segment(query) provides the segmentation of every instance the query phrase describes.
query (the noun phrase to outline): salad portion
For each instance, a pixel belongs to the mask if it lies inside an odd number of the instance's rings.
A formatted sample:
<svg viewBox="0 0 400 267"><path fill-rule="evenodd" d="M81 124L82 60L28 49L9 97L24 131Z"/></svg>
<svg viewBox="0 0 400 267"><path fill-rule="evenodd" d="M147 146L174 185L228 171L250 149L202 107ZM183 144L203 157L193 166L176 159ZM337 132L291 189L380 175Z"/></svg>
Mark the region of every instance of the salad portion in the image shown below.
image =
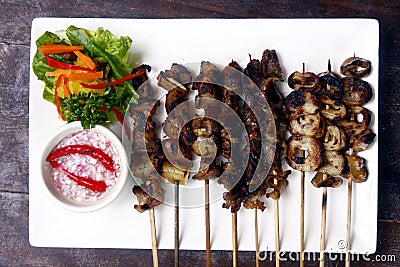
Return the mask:
<svg viewBox="0 0 400 267"><path fill-rule="evenodd" d="M130 80L144 73L131 73L133 69L128 62L128 52L132 44L131 38L127 36L122 36L118 38L111 32L102 28L92 31L73 26L69 26L66 31L58 33L46 32L36 40L37 50L32 63L33 71L40 81L44 81L43 98L55 104L59 117L68 122L80 120L84 129L89 129L98 124L105 125L118 121L123 123L123 115L131 101L136 102L138 96Z"/></svg>

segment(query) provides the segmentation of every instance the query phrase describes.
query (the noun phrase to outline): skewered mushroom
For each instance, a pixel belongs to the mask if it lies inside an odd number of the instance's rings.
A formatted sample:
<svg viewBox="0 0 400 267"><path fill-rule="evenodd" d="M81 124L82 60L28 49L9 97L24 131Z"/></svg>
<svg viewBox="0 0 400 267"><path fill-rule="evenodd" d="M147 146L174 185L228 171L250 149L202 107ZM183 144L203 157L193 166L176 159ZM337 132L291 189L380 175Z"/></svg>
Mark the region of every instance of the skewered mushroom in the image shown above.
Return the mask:
<svg viewBox="0 0 400 267"><path fill-rule="evenodd" d="M314 94L311 94L310 92L299 90L301 91L292 91L286 98L286 106L290 112L298 114L302 114L306 115L310 114L314 114L319 111L319 102L317 98Z"/></svg>
<svg viewBox="0 0 400 267"><path fill-rule="evenodd" d="M303 115L301 114L291 114L290 117L290 128L292 133L294 134L298 134L306 136L313 136L317 138L320 138L324 133L325 128L325 124L323 119L320 115L320 113L316 113L314 114Z"/></svg>
<svg viewBox="0 0 400 267"><path fill-rule="evenodd" d="M342 74L348 77L363 78L370 74L371 70L371 62L368 60L362 58L356 57L351 57L347 59L346 59L341 66L340 71Z"/></svg>
<svg viewBox="0 0 400 267"><path fill-rule="evenodd" d="M321 86L320 78L315 74L311 72L305 72L304 69L304 64L303 67L303 72L296 71L291 74L288 79L288 83L289 87L295 90L303 90L314 93L318 92L320 90Z"/></svg>
<svg viewBox="0 0 400 267"><path fill-rule="evenodd" d="M366 159L362 157L352 154L354 155L347 155L345 156L347 163L347 164L341 175L343 177L347 179L351 178L354 182L358 183L362 183L367 181L368 177L368 172Z"/></svg>
<svg viewBox="0 0 400 267"><path fill-rule="evenodd" d="M344 158L339 152L335 151L325 151L322 153L323 157L323 164L318 168L318 172L325 173L332 176L340 175L343 170L345 165L345 161Z"/></svg>
<svg viewBox="0 0 400 267"><path fill-rule="evenodd" d="M322 161L322 147L320 143L316 138L299 135L293 135L288 139L287 152L287 162L293 169L301 171L313 171L317 169L320 165ZM299 151L306 151L307 156L303 156L299 155Z"/></svg>
<svg viewBox="0 0 400 267"><path fill-rule="evenodd" d="M357 78L351 77L346 77L342 79L342 83L344 91L344 94L343 101L346 105L351 106L361 106L365 104L371 100L372 96L373 95L372 90L368 82L365 81Z"/></svg>
<svg viewBox="0 0 400 267"><path fill-rule="evenodd" d="M321 172L317 172L311 182L316 188L326 187L330 187L335 188L340 187L343 183L343 179L342 179L339 177L334 177L330 175L325 174ZM324 176L326 177L324 180Z"/></svg>
<svg viewBox="0 0 400 267"><path fill-rule="evenodd" d="M341 81L341 78L335 73L331 71L331 65L329 60L328 63L328 70L325 72L319 74L322 86L320 92L320 94L326 95L332 99L337 100L341 100L343 97L343 89Z"/></svg>

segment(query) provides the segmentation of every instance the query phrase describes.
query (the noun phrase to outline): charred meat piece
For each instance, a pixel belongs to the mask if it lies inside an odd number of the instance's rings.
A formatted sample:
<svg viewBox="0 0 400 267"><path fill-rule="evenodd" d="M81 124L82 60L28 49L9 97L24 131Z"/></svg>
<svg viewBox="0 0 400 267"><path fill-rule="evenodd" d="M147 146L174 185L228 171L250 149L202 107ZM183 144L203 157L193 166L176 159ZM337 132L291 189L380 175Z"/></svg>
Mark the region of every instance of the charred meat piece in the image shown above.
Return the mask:
<svg viewBox="0 0 400 267"><path fill-rule="evenodd" d="M341 66L340 71L343 75L348 77L363 78L369 75L371 71L371 62L368 60L362 58L356 57L350 57L343 62Z"/></svg>
<svg viewBox="0 0 400 267"><path fill-rule="evenodd" d="M316 138L312 137L308 137L300 135L292 135L288 140L287 151L286 155L288 164L295 170L304 171L313 171L317 169L321 165L322 161L322 147L320 143ZM305 151L305 156L300 155L301 151Z"/></svg>
<svg viewBox="0 0 400 267"><path fill-rule="evenodd" d="M309 92L300 90L298 91L292 91L286 98L286 106L289 111L293 113L306 115L311 114L313 114L319 111L320 107L319 106L319 101L317 97L313 94Z"/></svg>
<svg viewBox="0 0 400 267"><path fill-rule="evenodd" d="M211 137L216 135L219 131L219 126L216 121L212 119L203 117L197 117L191 121L191 125L193 130L194 135L198 137Z"/></svg>
<svg viewBox="0 0 400 267"><path fill-rule="evenodd" d="M181 103L179 108L174 108L172 112L168 116L167 120L163 124L163 130L166 135L170 137L175 138L181 137L185 144L189 144L193 142L193 137L191 131L191 127L188 123L195 115L194 101L187 100L187 101Z"/></svg>
<svg viewBox="0 0 400 267"><path fill-rule="evenodd" d="M267 49L263 51L261 62L263 77L264 79L268 79L273 78L273 80L281 81L282 82L284 81L283 77L283 73L279 62L279 59L275 50L271 50Z"/></svg>
<svg viewBox="0 0 400 267"><path fill-rule="evenodd" d="M248 77L249 77L252 82L253 80L253 83L258 84L261 80L263 77L263 71L261 63L258 59L251 59L251 56L250 58L250 62L249 62L244 70L244 74Z"/></svg>
<svg viewBox="0 0 400 267"><path fill-rule="evenodd" d="M142 86L143 86L148 79L148 77L147 73L151 71L151 66L144 64L141 65L133 69L131 73L133 74L137 74L142 72L146 72L146 75L142 75L134 78L132 80L132 84L133 86L136 90L138 94L142 96L142 95L151 87L146 84L147 85L145 86L149 88L139 88Z"/></svg>
<svg viewBox="0 0 400 267"><path fill-rule="evenodd" d="M192 87L193 90L197 90L198 94L196 97L196 106L201 109L206 108L210 105L210 102L207 102L203 97L214 99L221 99L221 90L220 86L222 77L221 72L215 65L207 61L202 61L200 69L200 74L196 77Z"/></svg>
<svg viewBox="0 0 400 267"><path fill-rule="evenodd" d="M325 174L325 178L326 177L324 180L324 173L320 172L317 172L311 182L316 188L326 187L330 187L335 188L339 187L343 184L343 180L339 177L334 177L328 174Z"/></svg>
<svg viewBox="0 0 400 267"><path fill-rule="evenodd" d="M192 77L190 73L187 69L187 68L182 65L175 63L173 63L170 70L166 70L165 72L167 77L172 77L176 80L181 84L185 86L189 86L192 81Z"/></svg>
<svg viewBox="0 0 400 267"><path fill-rule="evenodd" d="M371 100L373 95L372 89L371 88L367 81L352 77L346 77L342 79L342 83L344 91L344 94L343 101L346 105L351 106L361 106L365 104Z"/></svg>
<svg viewBox="0 0 400 267"><path fill-rule="evenodd" d="M135 205L135 209L141 212L148 210L163 203L164 199L165 191L161 186L158 173L161 172L164 159L164 156L160 139L158 139L156 131L156 123L153 119L160 104L158 100L152 98L152 89L149 83L145 83L148 75L142 75L135 81L139 87L144 83L144 86L140 87L142 91L137 105L131 105L130 110L131 115L135 122L133 130L134 141L132 146L133 150L131 158L130 168L134 176L142 180L141 186L134 186L132 191L136 196L139 204ZM143 65L133 70L133 73L140 72L146 70L150 71L150 67Z"/></svg>
<svg viewBox="0 0 400 267"><path fill-rule="evenodd" d="M222 80L224 88L223 88L221 97L221 101L227 105L237 113L238 113L239 109L239 103L240 99L239 94L242 87L242 77L241 68L236 61L232 61L228 66L223 69L222 74Z"/></svg>
<svg viewBox="0 0 400 267"><path fill-rule="evenodd" d="M214 161L210 163L208 162L204 164L204 158L202 157L200 164L200 168L197 174L192 177L195 180L199 180L212 179L220 176L222 172L221 169L221 167L217 165L215 161Z"/></svg>
<svg viewBox="0 0 400 267"><path fill-rule="evenodd" d="M172 89L167 93L165 102L165 106L167 114L169 114L179 105L187 100L186 98L187 96L187 91L186 89L182 89L182 87L174 87L176 88Z"/></svg>
<svg viewBox="0 0 400 267"><path fill-rule="evenodd" d="M139 203L133 207L138 211L143 212L153 208L163 203L164 200L165 190L161 188L161 184L157 181L156 174L155 177L149 177L141 186L137 186L137 185L133 187L132 191L136 196Z"/></svg>
<svg viewBox="0 0 400 267"><path fill-rule="evenodd" d="M185 90L189 90L190 83L192 82L192 78L190 72L182 65L181 65L174 63L172 65L170 70L162 71L157 78L158 81L158 85L168 91L178 87Z"/></svg>
<svg viewBox="0 0 400 267"><path fill-rule="evenodd" d="M291 170L283 171L279 171L279 172L272 170L270 174L268 175L267 180L269 187L273 189L273 191L267 193L266 196L275 200L279 200L281 195L285 190L288 184L287 177L291 174Z"/></svg>
<svg viewBox="0 0 400 267"><path fill-rule="evenodd" d="M200 70L200 74L196 77L194 81L195 83L200 82L204 82L221 84L221 71L215 65L208 61L202 61L201 63ZM193 90L197 90L197 88L192 88Z"/></svg>
<svg viewBox="0 0 400 267"><path fill-rule="evenodd" d="M130 168L134 176L141 179L145 181L150 174L157 170L159 170L162 165L163 157L163 156L158 157L154 157L155 154L151 154L152 158L146 151L142 151L140 152L135 152L131 157Z"/></svg>
<svg viewBox="0 0 400 267"><path fill-rule="evenodd" d="M284 107L285 102L284 99L275 83L272 83L268 85L263 83L260 85L260 89L263 93L268 91L269 92L265 95L264 93L264 96L267 100L269 106L273 114L275 119L279 119L280 116L281 118L281 115L285 115L285 105ZM271 86L267 89L266 90L266 86Z"/></svg>
<svg viewBox="0 0 400 267"><path fill-rule="evenodd" d="M189 171L191 169L192 165L191 161L192 159L192 155L189 149L182 149L179 140L169 138L167 139L162 140L163 150L164 153L169 162L183 170Z"/></svg>

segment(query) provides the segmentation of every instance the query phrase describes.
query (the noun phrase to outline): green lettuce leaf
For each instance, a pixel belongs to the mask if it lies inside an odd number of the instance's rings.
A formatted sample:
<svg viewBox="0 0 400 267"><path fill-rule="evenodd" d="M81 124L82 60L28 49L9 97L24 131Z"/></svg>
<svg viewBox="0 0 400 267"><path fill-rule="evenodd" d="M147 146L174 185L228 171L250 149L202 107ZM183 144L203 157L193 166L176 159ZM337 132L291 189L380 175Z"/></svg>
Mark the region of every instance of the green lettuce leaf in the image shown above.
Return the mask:
<svg viewBox="0 0 400 267"><path fill-rule="evenodd" d="M54 68L50 68L47 63L45 59L43 54L38 50L37 50L34 59L33 57L32 67L33 71L38 78L44 82L46 87L53 88L54 86L54 77L50 77L46 76L45 75L46 72L50 72L55 70ZM36 40L36 45L38 48L43 45L48 44L60 44L64 43L62 39L59 38L56 34L46 31L45 33Z"/></svg>
<svg viewBox="0 0 400 267"><path fill-rule="evenodd" d="M97 29L94 38L95 42L102 46L106 51L112 55L117 59L119 59L121 65L127 68L132 68L128 62L128 52L132 44L131 38L127 36L122 36L118 38L108 30L105 30L101 27Z"/></svg>
<svg viewBox="0 0 400 267"><path fill-rule="evenodd" d="M72 45L79 45L84 46L92 58L101 57L110 65L112 77L116 80L125 77L131 73L132 69L128 62L127 52L129 49L132 42L129 37L121 37L118 39L110 32L102 29L98 29L97 32L93 32L73 26L69 26L66 31L66 34ZM130 99L134 102L138 99L138 95L130 80L119 85L125 89L120 95L121 97ZM130 102L122 98L121 104L125 102ZM121 109L126 109L126 106L122 106Z"/></svg>

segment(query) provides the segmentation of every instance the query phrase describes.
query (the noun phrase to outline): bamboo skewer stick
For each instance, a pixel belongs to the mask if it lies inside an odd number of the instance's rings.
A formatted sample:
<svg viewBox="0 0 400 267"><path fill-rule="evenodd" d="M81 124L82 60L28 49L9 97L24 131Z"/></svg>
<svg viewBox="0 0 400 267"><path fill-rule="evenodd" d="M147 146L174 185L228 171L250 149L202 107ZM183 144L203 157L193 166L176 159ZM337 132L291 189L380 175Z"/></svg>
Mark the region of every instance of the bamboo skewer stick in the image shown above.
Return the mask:
<svg viewBox="0 0 400 267"><path fill-rule="evenodd" d="M324 267L325 263L324 252L325 252L326 238L326 225L327 205L327 187L323 185L322 207L321 212L321 227L320 248L320 267ZM324 181L328 178L327 174L324 173L322 178L324 184ZM331 67L330 66L330 61L328 61L328 70L330 71ZM329 105L326 105L326 109L329 109ZM326 135L325 140L326 143L328 140ZM329 89L329 84L327 86Z"/></svg>
<svg viewBox="0 0 400 267"><path fill-rule="evenodd" d="M236 213L232 213L232 265L233 267L237 267L238 265L238 245L237 226L237 213L235 212Z"/></svg>
<svg viewBox="0 0 400 267"><path fill-rule="evenodd" d="M276 252L275 259L275 263L276 267L279 267L280 265L280 240L279 221L279 201L277 198L274 202L274 209L275 227L275 248ZM277 184L277 180L275 179L274 178L274 183Z"/></svg>
<svg viewBox="0 0 400 267"><path fill-rule="evenodd" d="M179 181L175 181L175 226L174 224L175 232L175 240L174 249L175 247L174 256L174 266L177 267L179 266Z"/></svg>
<svg viewBox="0 0 400 267"><path fill-rule="evenodd" d="M206 266L209 267L211 266L211 259L210 254L211 250L210 231L210 220L209 201L209 180L207 179L205 179L205 219L206 239Z"/></svg>
<svg viewBox="0 0 400 267"><path fill-rule="evenodd" d="M305 173L303 170L301 173L301 199L300 204L301 202L300 221L300 267L304 267L304 258L305 240L305 236L304 231L305 225L304 221L305 217L304 206L305 208ZM302 151L302 157L305 157L305 153L306 152Z"/></svg>
<svg viewBox="0 0 400 267"><path fill-rule="evenodd" d="M321 222L321 228L320 247L320 262L319 266L322 267L324 266L325 262L324 254L325 250L326 238L326 225L327 205L327 187L324 186L323 189L322 203ZM327 175L325 174L323 174L323 180L325 180L327 179Z"/></svg>
<svg viewBox="0 0 400 267"><path fill-rule="evenodd" d="M300 222L300 267L304 267L304 260L305 240L305 232L304 234L305 226L304 220L305 218L305 213L304 209L305 205L305 172L301 171L301 201ZM305 158L305 152L303 149L301 152L301 157ZM302 68L303 74L305 71L305 63L303 63L303 70Z"/></svg>
<svg viewBox="0 0 400 267"><path fill-rule="evenodd" d="M350 259L351 239L351 223L352 201L352 180L353 179L349 178L348 183L348 194L347 213L347 217L346 236L346 246L347 244L346 251L346 262L345 266L348 267L350 267Z"/></svg>
<svg viewBox="0 0 400 267"><path fill-rule="evenodd" d="M352 203L352 188L353 186L351 176L348 180L348 192L347 213L346 234L346 260L345 265L346 267L350 267L350 259L351 239L351 223ZM355 115L356 114L352 113L350 119L350 120L354 120L355 119ZM354 151L351 147L349 150L349 155L352 155Z"/></svg>
<svg viewBox="0 0 400 267"><path fill-rule="evenodd" d="M351 239L351 223L352 203L352 188L353 186L351 176L348 180L348 195L347 210L347 214L346 233L346 261L345 265L346 267L350 267L350 259ZM349 155L353 155L353 149L349 149ZM352 117L352 121L354 119L353 115Z"/></svg>
<svg viewBox="0 0 400 267"><path fill-rule="evenodd" d="M258 238L259 234L258 227L258 208L255 208L254 211L255 234L255 245L256 263L256 267L259 267L259 243Z"/></svg>
<svg viewBox="0 0 400 267"><path fill-rule="evenodd" d="M158 267L158 252L157 243L156 228L155 221L154 208L151 208L149 211L150 226L152 243L152 247L153 265L154 267Z"/></svg>

